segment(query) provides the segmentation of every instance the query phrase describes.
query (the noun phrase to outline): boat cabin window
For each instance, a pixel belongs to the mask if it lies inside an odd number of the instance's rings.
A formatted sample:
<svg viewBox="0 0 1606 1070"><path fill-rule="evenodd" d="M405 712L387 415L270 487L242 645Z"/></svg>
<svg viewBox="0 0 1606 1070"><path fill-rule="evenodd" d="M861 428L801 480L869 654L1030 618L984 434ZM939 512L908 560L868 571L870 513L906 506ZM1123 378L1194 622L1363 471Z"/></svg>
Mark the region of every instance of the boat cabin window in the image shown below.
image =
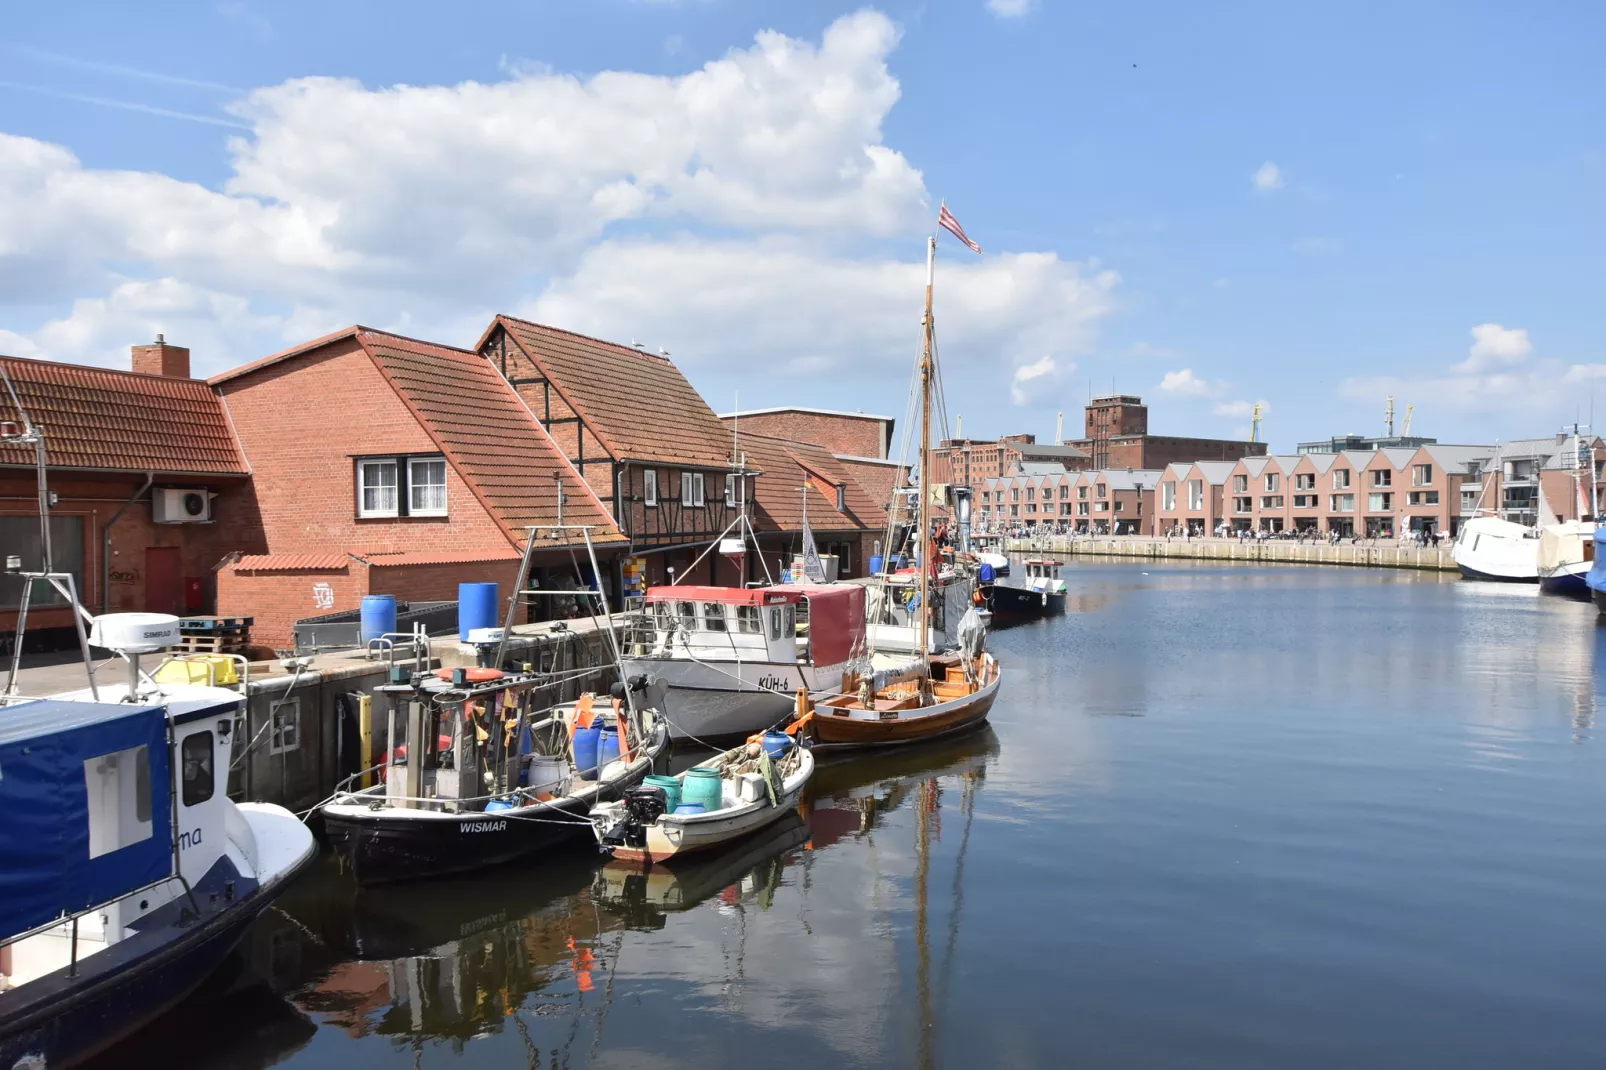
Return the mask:
<svg viewBox="0 0 1606 1070"><path fill-rule="evenodd" d="M181 742L182 802L186 807L198 805L210 799L214 791L214 739L212 731L199 731L188 736Z"/></svg>
<svg viewBox="0 0 1606 1070"><path fill-rule="evenodd" d="M711 631L723 632L727 631L727 623L725 617L725 606L720 603L703 603L704 626L706 630Z"/></svg>
<svg viewBox="0 0 1606 1070"><path fill-rule="evenodd" d="M148 839L153 833L148 747L142 745L88 759L84 764L84 770L89 828L89 857L94 858Z"/></svg>
<svg viewBox="0 0 1606 1070"><path fill-rule="evenodd" d="M696 631L696 607L694 602L678 602L677 604L680 627L683 632Z"/></svg>
<svg viewBox="0 0 1606 1070"><path fill-rule="evenodd" d="M738 631L745 634L762 634L763 630L759 616L759 607L752 605L741 605L736 607Z"/></svg>
<svg viewBox="0 0 1606 1070"><path fill-rule="evenodd" d="M795 607L789 603L782 606L770 607L769 612L769 619L770 639L777 640L795 638L796 632L796 622Z"/></svg>

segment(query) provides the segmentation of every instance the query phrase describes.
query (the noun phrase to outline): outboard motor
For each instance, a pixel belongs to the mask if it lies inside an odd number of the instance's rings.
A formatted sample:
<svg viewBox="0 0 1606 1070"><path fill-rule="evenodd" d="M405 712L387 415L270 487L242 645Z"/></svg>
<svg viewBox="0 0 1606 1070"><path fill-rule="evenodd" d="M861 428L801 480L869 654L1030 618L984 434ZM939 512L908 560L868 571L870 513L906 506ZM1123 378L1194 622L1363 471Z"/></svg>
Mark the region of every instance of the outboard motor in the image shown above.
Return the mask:
<svg viewBox="0 0 1606 1070"><path fill-rule="evenodd" d="M614 826L603 833L601 838L604 845L625 846L641 849L646 848L646 829L668 810L668 795L662 787L650 785L641 785L626 790L623 795L624 815Z"/></svg>

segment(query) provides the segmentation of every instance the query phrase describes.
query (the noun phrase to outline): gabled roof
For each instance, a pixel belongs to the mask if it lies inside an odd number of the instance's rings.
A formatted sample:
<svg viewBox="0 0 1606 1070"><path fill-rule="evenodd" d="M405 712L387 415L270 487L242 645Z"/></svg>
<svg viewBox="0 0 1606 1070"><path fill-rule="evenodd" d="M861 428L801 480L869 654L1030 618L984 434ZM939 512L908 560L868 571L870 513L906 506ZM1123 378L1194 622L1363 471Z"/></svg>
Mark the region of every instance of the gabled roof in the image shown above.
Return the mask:
<svg viewBox="0 0 1606 1070"><path fill-rule="evenodd" d="M1413 448L1393 447L1377 449L1374 453L1383 455L1396 471L1403 469L1415 455L1417 450Z"/></svg>
<svg viewBox="0 0 1606 1070"><path fill-rule="evenodd" d="M1259 477L1270 463L1270 458L1265 456L1252 456L1243 458L1237 463L1243 466L1247 474L1253 477Z"/></svg>
<svg viewBox="0 0 1606 1070"><path fill-rule="evenodd" d="M860 484L838 464L834 456L823 447L768 436L743 435L743 448L764 474L755 481L755 528L759 531L800 531L802 527L804 487L807 487L808 515L811 527L818 530L879 529L886 521L886 505L872 500ZM814 482L805 479L812 474L815 480L843 487L844 510L838 512L834 494L828 497Z"/></svg>
<svg viewBox="0 0 1606 1070"><path fill-rule="evenodd" d="M1302 462L1309 462L1318 474L1325 474L1337 459L1338 454L1328 453L1309 453L1301 455Z"/></svg>
<svg viewBox="0 0 1606 1070"><path fill-rule="evenodd" d="M1293 468L1297 465L1300 459L1300 455L1268 455L1268 460L1275 463L1283 473L1291 472Z"/></svg>
<svg viewBox="0 0 1606 1070"><path fill-rule="evenodd" d="M1345 450L1336 456L1345 460L1357 471L1364 469L1373 458L1373 451L1353 450Z"/></svg>
<svg viewBox="0 0 1606 1070"><path fill-rule="evenodd" d="M1524 439L1513 439L1499 445L1498 450L1504 459L1538 457L1548 457L1564 448L1565 437L1560 440L1555 436Z"/></svg>
<svg viewBox="0 0 1606 1070"><path fill-rule="evenodd" d="M1447 445L1431 444L1421 448L1442 468L1448 473L1465 474L1470 463L1474 461L1483 461L1493 456L1497 450L1495 446L1462 445Z"/></svg>
<svg viewBox="0 0 1606 1070"><path fill-rule="evenodd" d="M0 356L0 367L4 367L30 420L44 431L48 465L52 467L108 471L207 476L246 475L249 469L241 454L219 398L201 381L44 361ZM35 460L33 446L0 445L0 465L32 465ZM0 386L0 420L21 420L7 390Z"/></svg>
<svg viewBox="0 0 1606 1070"><path fill-rule="evenodd" d="M1157 470L1137 470L1114 469L1101 471L1095 474L1104 479L1107 485L1115 490L1151 490L1163 474Z"/></svg>
<svg viewBox="0 0 1606 1070"><path fill-rule="evenodd" d="M1176 479L1184 479L1193 466L1193 462L1173 462L1164 468L1164 474Z"/></svg>
<svg viewBox="0 0 1606 1070"><path fill-rule="evenodd" d="M475 353L363 328L356 335L360 344L475 494L516 545L522 546L527 525L556 523L558 515L558 485L563 487L563 523L593 525L593 542L623 539L601 502L564 457L518 395L490 362Z"/></svg>
<svg viewBox="0 0 1606 1070"><path fill-rule="evenodd" d="M1208 482L1213 485L1224 483L1235 466L1237 462L1225 461L1197 461L1191 467L1198 469Z"/></svg>
<svg viewBox="0 0 1606 1070"><path fill-rule="evenodd" d="M496 327L503 326L512 342L542 371L615 458L710 467L727 467L731 445L731 433L680 371L667 357L499 314L476 347L482 349Z"/></svg>

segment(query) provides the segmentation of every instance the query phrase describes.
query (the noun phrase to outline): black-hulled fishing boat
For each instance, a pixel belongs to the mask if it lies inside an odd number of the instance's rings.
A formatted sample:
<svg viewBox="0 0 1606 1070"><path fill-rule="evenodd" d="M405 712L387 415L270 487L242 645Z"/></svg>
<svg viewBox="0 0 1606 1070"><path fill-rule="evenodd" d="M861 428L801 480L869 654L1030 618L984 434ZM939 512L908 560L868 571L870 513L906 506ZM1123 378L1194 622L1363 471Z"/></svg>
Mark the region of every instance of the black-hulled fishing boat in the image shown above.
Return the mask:
<svg viewBox="0 0 1606 1070"><path fill-rule="evenodd" d="M379 783L363 790L339 792L321 808L328 839L362 885L432 878L514 861L552 848L594 840L589 813L596 804L618 799L625 790L640 783L669 744L661 713L664 687L639 676L615 686L609 696L582 695L578 701L536 712L529 698L550 682L540 674L510 674L478 669L480 680L442 687L437 677L376 689L390 697L386 756Z"/></svg>
<svg viewBox="0 0 1606 1070"><path fill-rule="evenodd" d="M1064 613L1067 589L1059 574L1062 567L1058 561L1031 558L1023 563L1024 574L1019 584L996 582L983 584L980 589L996 624L1004 624Z"/></svg>

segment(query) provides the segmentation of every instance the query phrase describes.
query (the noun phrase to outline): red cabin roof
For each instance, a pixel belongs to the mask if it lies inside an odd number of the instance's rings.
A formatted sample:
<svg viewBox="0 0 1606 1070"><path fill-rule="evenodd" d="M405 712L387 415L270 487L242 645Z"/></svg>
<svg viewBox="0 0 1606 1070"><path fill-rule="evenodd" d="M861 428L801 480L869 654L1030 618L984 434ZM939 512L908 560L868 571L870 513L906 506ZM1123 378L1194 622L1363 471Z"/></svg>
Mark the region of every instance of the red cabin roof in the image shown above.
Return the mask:
<svg viewBox="0 0 1606 1070"><path fill-rule="evenodd" d="M808 591L806 585L739 588L698 585L662 585L649 588L646 595L647 602L684 601L710 602L739 605L766 605L798 602Z"/></svg>

